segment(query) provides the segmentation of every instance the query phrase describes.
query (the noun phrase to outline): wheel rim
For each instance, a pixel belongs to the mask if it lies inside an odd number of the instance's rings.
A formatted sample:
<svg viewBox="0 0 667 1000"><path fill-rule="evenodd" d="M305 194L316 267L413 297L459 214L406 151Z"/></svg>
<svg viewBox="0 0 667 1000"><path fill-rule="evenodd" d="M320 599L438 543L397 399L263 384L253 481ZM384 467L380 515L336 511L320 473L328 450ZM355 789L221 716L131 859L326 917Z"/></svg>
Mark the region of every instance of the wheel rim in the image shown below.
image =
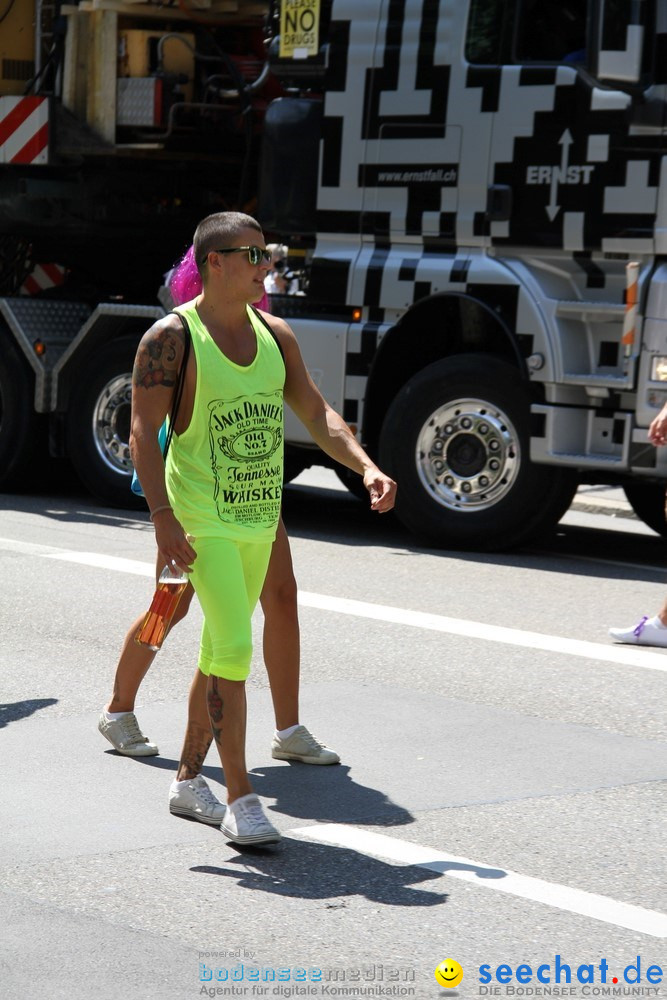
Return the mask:
<svg viewBox="0 0 667 1000"><path fill-rule="evenodd" d="M484 400L465 398L450 402L434 411L424 424L417 438L415 461L420 480L426 489L441 506L451 510L477 512L490 508L502 500L512 489L520 468L520 445L516 429L503 411Z"/></svg>
<svg viewBox="0 0 667 1000"><path fill-rule="evenodd" d="M129 445L131 410L131 374L127 373L113 378L102 390L93 411L93 438L96 449L104 464L115 473L131 475L133 470Z"/></svg>

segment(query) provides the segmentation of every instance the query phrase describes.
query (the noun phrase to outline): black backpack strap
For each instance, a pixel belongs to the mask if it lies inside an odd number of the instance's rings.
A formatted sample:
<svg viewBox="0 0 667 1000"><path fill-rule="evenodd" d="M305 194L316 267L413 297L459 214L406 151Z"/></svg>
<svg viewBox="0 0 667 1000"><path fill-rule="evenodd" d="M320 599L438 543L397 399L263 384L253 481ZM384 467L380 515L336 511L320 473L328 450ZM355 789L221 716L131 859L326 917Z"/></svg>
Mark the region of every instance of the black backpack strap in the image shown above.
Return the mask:
<svg viewBox="0 0 667 1000"><path fill-rule="evenodd" d="M274 340L277 346L284 364L285 364L285 358L283 348L274 330L266 320L258 309L254 305L250 305L250 307L257 318L269 332Z"/></svg>
<svg viewBox="0 0 667 1000"><path fill-rule="evenodd" d="M185 378L185 374L190 350L190 345L191 337L188 323L185 317L180 313L174 310L173 314L178 316L183 326L184 332L184 351L182 360L177 379L172 406L167 437L164 448L163 455L165 462L173 435L174 427L182 396Z"/></svg>

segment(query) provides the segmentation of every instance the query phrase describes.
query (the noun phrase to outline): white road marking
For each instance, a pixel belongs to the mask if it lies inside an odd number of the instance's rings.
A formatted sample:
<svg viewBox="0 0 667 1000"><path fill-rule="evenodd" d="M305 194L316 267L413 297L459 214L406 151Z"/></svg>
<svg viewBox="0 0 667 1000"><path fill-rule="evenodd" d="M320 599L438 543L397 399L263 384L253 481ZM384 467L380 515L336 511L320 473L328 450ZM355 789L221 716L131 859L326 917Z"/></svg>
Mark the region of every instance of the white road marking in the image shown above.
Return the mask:
<svg viewBox="0 0 667 1000"><path fill-rule="evenodd" d="M97 553L63 549L57 547L9 539L0 538L0 549L47 558L136 575L155 577L155 566L144 562Z"/></svg>
<svg viewBox="0 0 667 1000"><path fill-rule="evenodd" d="M667 914L618 901L611 898L498 868L399 839L341 824L323 824L288 830L287 835L350 849L366 855L400 864L420 867L471 883L479 887L495 890L578 914L655 937L667 937Z"/></svg>
<svg viewBox="0 0 667 1000"><path fill-rule="evenodd" d="M338 613L479 639L609 662L625 664L667 672L667 655L634 647L597 643L488 624L465 619L460 619L376 604L299 591L299 605Z"/></svg>
<svg viewBox="0 0 667 1000"><path fill-rule="evenodd" d="M620 664L667 672L667 655L632 646L598 643L494 625L466 619L460 619L299 590L298 601L301 606L362 618L467 637L473 639L506 644L605 662ZM97 553L77 551L9 539L0 538L0 549L74 563L98 568L154 578L155 570L153 564Z"/></svg>

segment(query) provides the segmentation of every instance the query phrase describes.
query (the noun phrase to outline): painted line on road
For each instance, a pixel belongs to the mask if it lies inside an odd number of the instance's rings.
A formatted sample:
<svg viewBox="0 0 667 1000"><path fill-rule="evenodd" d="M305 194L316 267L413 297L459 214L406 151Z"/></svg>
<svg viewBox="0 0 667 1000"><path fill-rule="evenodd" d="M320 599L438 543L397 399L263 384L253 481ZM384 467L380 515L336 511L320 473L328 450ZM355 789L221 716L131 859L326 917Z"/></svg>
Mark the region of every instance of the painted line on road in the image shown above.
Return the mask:
<svg viewBox="0 0 667 1000"><path fill-rule="evenodd" d="M289 830L286 835L301 839L319 842L356 851L362 854L408 866L415 866L475 884L480 887L498 891L659 938L667 937L667 914L618 901L611 898L487 865L403 840L341 824L322 824Z"/></svg>
<svg viewBox="0 0 667 1000"><path fill-rule="evenodd" d="M609 663L623 664L667 673L667 655L642 648L591 642L484 623L466 619L455 618L299 590L298 601L300 606L346 615L475 639L556 653ZM152 564L96 553L82 552L9 539L0 538L0 549L65 561L96 568L155 578L155 570Z"/></svg>
<svg viewBox="0 0 667 1000"><path fill-rule="evenodd" d="M630 665L667 672L667 655L620 645L609 645L487 624L470 620L453 618L382 605L299 591L299 605L329 611L451 634L591 659Z"/></svg>
<svg viewBox="0 0 667 1000"><path fill-rule="evenodd" d="M155 566L144 562L97 553L71 550L40 544L21 541L13 539L0 538L0 549L39 557L43 557L88 566L142 576L155 577Z"/></svg>

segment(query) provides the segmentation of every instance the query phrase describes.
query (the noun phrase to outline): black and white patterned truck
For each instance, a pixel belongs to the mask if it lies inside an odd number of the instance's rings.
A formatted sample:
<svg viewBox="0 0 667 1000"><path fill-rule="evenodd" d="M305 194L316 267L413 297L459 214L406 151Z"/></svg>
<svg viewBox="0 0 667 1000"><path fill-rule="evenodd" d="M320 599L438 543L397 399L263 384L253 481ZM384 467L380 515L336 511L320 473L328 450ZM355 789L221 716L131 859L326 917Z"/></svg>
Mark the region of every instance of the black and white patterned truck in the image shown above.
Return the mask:
<svg viewBox="0 0 667 1000"><path fill-rule="evenodd" d="M667 2L610 0L380 0L298 4L319 14L319 54L276 54L274 69L294 90L268 109L260 202L262 222L294 246L304 244L309 278L307 295L280 302L325 393L399 482L399 517L416 532L438 543L495 547L518 541L559 520L580 481L621 482L640 515L660 530L664 524L661 481L667 478L667 455L647 445L646 428L667 398L666 264L667 234ZM628 265L638 263L638 308L634 346L622 346ZM293 444L303 443L296 426L288 427Z"/></svg>

